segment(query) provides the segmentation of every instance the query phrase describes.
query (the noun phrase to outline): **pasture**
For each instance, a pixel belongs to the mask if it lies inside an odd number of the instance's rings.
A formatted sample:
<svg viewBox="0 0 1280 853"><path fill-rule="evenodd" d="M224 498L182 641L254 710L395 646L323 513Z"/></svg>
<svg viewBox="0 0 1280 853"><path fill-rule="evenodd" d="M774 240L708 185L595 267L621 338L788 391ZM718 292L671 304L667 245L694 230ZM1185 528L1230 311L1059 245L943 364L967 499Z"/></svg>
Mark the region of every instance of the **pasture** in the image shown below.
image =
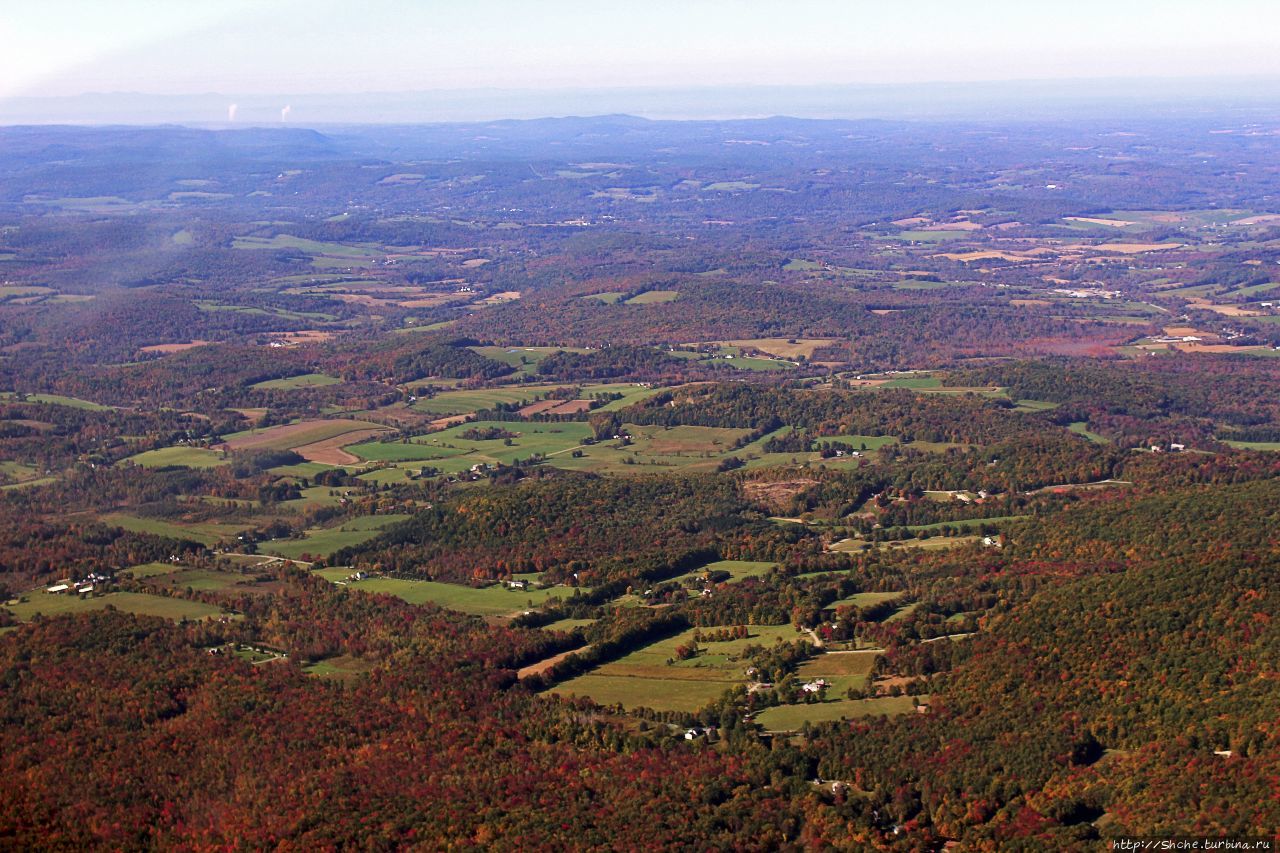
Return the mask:
<svg viewBox="0 0 1280 853"><path fill-rule="evenodd" d="M676 300L679 296L679 292L672 290L649 290L635 296L626 300L624 304L631 305L646 305L670 302Z"/></svg>
<svg viewBox="0 0 1280 853"><path fill-rule="evenodd" d="M143 452L130 457L126 461L148 468L180 467L197 468L211 468L229 464L229 460L222 453L204 448L188 446L172 446Z"/></svg>
<svg viewBox="0 0 1280 853"><path fill-rule="evenodd" d="M917 697L903 696L895 697L889 696L858 700L845 699L811 704L782 705L764 709L755 720L769 732L788 732L799 731L806 722L817 723L881 716L897 716L915 712L916 702L924 704L928 702L928 695Z"/></svg>
<svg viewBox="0 0 1280 853"><path fill-rule="evenodd" d="M902 592L861 592L827 605L830 610L843 606L853 606L863 609L888 601L902 598L906 594Z"/></svg>
<svg viewBox="0 0 1280 853"><path fill-rule="evenodd" d="M369 660L348 655L341 655L321 660L304 667L304 672L322 678L341 681L350 680L366 674L374 669L375 663Z"/></svg>
<svg viewBox="0 0 1280 853"><path fill-rule="evenodd" d="M253 236L236 237L231 245L236 249L255 250L294 250L307 254L322 255L345 259L354 259L380 257L386 253L380 248L369 244L346 244L316 241L284 234L279 234L268 238Z"/></svg>
<svg viewBox="0 0 1280 853"><path fill-rule="evenodd" d="M85 400L67 396L52 394L26 394L20 396L14 392L0 392L0 400L16 400L20 399L26 402L66 406L72 408L94 411L109 411L112 407Z"/></svg>
<svg viewBox="0 0 1280 853"><path fill-rule="evenodd" d="M177 523L159 519L143 518L116 512L103 515L100 520L105 524L122 528L130 531L198 542L207 546L211 546L224 539L233 538L249 524L210 522L204 522L189 524Z"/></svg>
<svg viewBox="0 0 1280 853"><path fill-rule="evenodd" d="M222 611L214 606L189 600L131 592L113 592L97 597L84 598L74 595L57 595L45 593L42 588L26 594L27 601L5 607L19 620L28 621L37 615L52 616L90 612L104 609L109 606L121 611L133 614L166 618L174 621L208 619L221 615Z"/></svg>
<svg viewBox="0 0 1280 853"><path fill-rule="evenodd" d="M832 700L845 697L849 688L866 689L877 658L882 654L879 650L864 650L866 651L827 652L805 662L797 670L797 675L803 682L821 678L825 680L831 685L826 693Z"/></svg>
<svg viewBox="0 0 1280 853"><path fill-rule="evenodd" d="M435 461L454 458L453 471L465 470L475 464L510 464L516 459L526 459L537 452L546 456L563 453L578 446L592 434L590 425L580 422L525 422L477 421L459 425L405 442L369 442L349 447L349 451L368 461L424 461L441 468ZM504 439L471 439L462 437L473 429L501 429L515 434L508 445Z"/></svg>
<svg viewBox="0 0 1280 853"><path fill-rule="evenodd" d="M343 419L309 419L288 424L262 428L255 428L223 436L224 445L231 450L290 450L340 437L352 433L382 428L368 422Z"/></svg>
<svg viewBox="0 0 1280 853"><path fill-rule="evenodd" d="M348 520L337 527L308 530L302 539L275 540L261 545L261 550L266 553L276 554L291 559L301 559L304 554L314 557L325 557L345 547L357 545L376 537L382 530L411 517L401 514L366 516Z"/></svg>
<svg viewBox="0 0 1280 853"><path fill-rule="evenodd" d="M308 373L279 379L267 380L253 384L249 387L256 389L275 390L288 390L300 388L320 387L342 383L342 379L321 373Z"/></svg>
<svg viewBox="0 0 1280 853"><path fill-rule="evenodd" d="M559 586L543 589L511 590L500 584L477 588L457 584L378 577L356 582L346 582L346 578L352 571L348 568L321 569L317 574L331 581L347 583L349 588L371 593L381 593L396 596L412 604L433 604L471 614L485 616L501 616L510 615L540 606L550 599L571 597L574 589Z"/></svg>
<svg viewBox="0 0 1280 853"><path fill-rule="evenodd" d="M693 712L735 686L749 682L744 670L751 664L739 657L744 647L806 638L789 625L779 626L749 626L749 638L720 642L706 642L699 645L705 650L694 659L675 662L676 646L690 644L697 629L691 629L647 646L585 674L556 685L550 692L565 696L586 696L601 704L620 704L625 708L646 707L658 710Z"/></svg>

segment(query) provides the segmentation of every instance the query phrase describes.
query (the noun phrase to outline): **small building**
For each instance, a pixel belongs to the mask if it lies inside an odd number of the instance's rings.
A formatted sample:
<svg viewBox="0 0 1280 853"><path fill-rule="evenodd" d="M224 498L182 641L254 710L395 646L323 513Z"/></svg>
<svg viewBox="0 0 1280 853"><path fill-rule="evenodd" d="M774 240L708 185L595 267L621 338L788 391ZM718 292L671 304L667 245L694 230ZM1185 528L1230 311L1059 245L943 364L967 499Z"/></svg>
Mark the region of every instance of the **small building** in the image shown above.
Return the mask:
<svg viewBox="0 0 1280 853"><path fill-rule="evenodd" d="M528 580L519 579L511 580L506 581L507 588L513 590L527 590L529 585Z"/></svg>
<svg viewBox="0 0 1280 853"><path fill-rule="evenodd" d="M1185 444L1179 443L1170 443L1169 448L1170 452L1180 452L1186 450Z"/></svg>
<svg viewBox="0 0 1280 853"><path fill-rule="evenodd" d="M830 684L824 679L818 679L806 683L802 686L802 690L807 693L817 694L828 688Z"/></svg>
<svg viewBox="0 0 1280 853"><path fill-rule="evenodd" d="M69 584L65 583L61 583L45 589L48 594L62 594L66 592L71 588Z"/></svg>

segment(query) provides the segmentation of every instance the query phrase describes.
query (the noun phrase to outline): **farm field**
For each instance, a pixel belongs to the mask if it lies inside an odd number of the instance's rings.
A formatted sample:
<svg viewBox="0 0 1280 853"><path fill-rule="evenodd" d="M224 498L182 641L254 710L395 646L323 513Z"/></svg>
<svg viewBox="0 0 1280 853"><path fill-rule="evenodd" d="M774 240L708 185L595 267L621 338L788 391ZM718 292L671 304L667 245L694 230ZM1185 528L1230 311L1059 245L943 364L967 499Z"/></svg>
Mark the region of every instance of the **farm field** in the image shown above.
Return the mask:
<svg viewBox="0 0 1280 853"><path fill-rule="evenodd" d="M446 391L429 398L420 398L411 406L415 411L443 415L461 414L492 408L499 404L511 404L531 402L535 399L563 386L559 385L524 385L518 386L460 391Z"/></svg>
<svg viewBox="0 0 1280 853"><path fill-rule="evenodd" d="M251 250L272 250L291 249L310 254L322 255L345 259L370 258L385 255L384 250L367 244L357 245L317 241L284 234L279 234L269 238L251 236L237 237L233 242L233 248Z"/></svg>
<svg viewBox="0 0 1280 853"><path fill-rule="evenodd" d="M687 579L699 577L707 573L723 571L730 573L731 577L727 582L735 582L746 578L764 576L779 564L772 562L732 560L723 560L710 563L692 571L671 579L676 582L681 582Z"/></svg>
<svg viewBox="0 0 1280 853"><path fill-rule="evenodd" d="M553 587L545 589L510 590L499 584L479 589L457 584L376 577L361 581L348 583L350 588L370 593L383 593L393 595L413 604L433 603L443 607L481 616L505 616L538 606L553 598L570 598L574 591L567 587ZM344 582L351 570L344 568L323 569L316 573L331 581Z"/></svg>
<svg viewBox="0 0 1280 853"><path fill-rule="evenodd" d="M373 670L375 666L374 662L349 655L342 655L322 660L304 667L304 671L317 677L341 681L354 679Z"/></svg>
<svg viewBox="0 0 1280 853"><path fill-rule="evenodd" d="M744 349L755 349L772 356L795 361L801 357L808 359L813 358L815 350L833 343L833 339L811 339L757 338L722 341L720 345Z"/></svg>
<svg viewBox="0 0 1280 853"><path fill-rule="evenodd" d="M229 460L220 452L203 448L187 446L175 446L142 452L125 460L147 468L178 467L201 468L210 468L230 464Z"/></svg>
<svg viewBox="0 0 1280 853"><path fill-rule="evenodd" d="M234 572L189 568L177 565L170 565L168 573L157 571L156 567L164 564L150 564L141 575L135 569L128 573L137 578L146 577L156 584L182 590L190 589L194 591L220 591L243 584L253 583L250 576Z"/></svg>
<svg viewBox="0 0 1280 853"><path fill-rule="evenodd" d="M1098 434L1088 430L1087 422L1081 421L1077 421L1069 424L1068 429L1072 432L1082 436L1092 442L1100 444L1109 443L1108 439Z"/></svg>
<svg viewBox="0 0 1280 853"><path fill-rule="evenodd" d="M385 429L365 421L338 419L310 419L293 423L260 429L256 428L223 436L224 445L230 450L242 450L261 449L281 450L296 449L354 433Z"/></svg>
<svg viewBox="0 0 1280 853"><path fill-rule="evenodd" d="M260 549L265 553L277 554L290 559L302 559L304 554L316 558L325 557L342 548L362 543L373 538L384 529L412 517L402 514L368 516L351 519L334 528L308 530L304 538L296 540L275 540L261 545Z"/></svg>
<svg viewBox="0 0 1280 853"><path fill-rule="evenodd" d="M193 540L209 547L224 539L233 537L250 525L246 523L203 522L190 524L183 524L157 519L142 518L122 513L108 513L101 517L103 523L139 533L147 533L179 539Z"/></svg>
<svg viewBox="0 0 1280 853"><path fill-rule="evenodd" d="M874 605L904 597L905 593L901 592L862 592L831 603L826 607L833 609L842 606L853 606L864 609Z"/></svg>
<svg viewBox="0 0 1280 853"><path fill-rule="evenodd" d="M672 290L650 290L626 300L624 304L633 305L646 305L670 302L676 300L679 296L679 292Z"/></svg>
<svg viewBox="0 0 1280 853"><path fill-rule="evenodd" d="M270 390L286 390L299 388L320 387L342 383L342 379L321 373L310 373L279 379L268 380L252 384L251 388Z"/></svg>
<svg viewBox="0 0 1280 853"><path fill-rule="evenodd" d="M1262 451L1280 451L1280 442L1266 442L1244 441L1227 440L1223 442L1235 448Z"/></svg>
<svg viewBox="0 0 1280 853"><path fill-rule="evenodd" d="M827 652L805 662L796 671L797 678L804 681L822 678L830 684L827 693L829 700L843 698L851 688L865 689L877 658L881 653L877 650L865 651Z"/></svg>
<svg viewBox="0 0 1280 853"><path fill-rule="evenodd" d="M767 708L756 717L756 721L768 731L780 732L799 731L806 722L815 723L880 716L896 716L915 712L916 703L927 703L929 696L923 695L918 697L903 696L897 697L880 697L858 700L847 699L809 704L783 705Z"/></svg>
<svg viewBox="0 0 1280 853"><path fill-rule="evenodd" d="M24 394L25 401L64 406L91 411L110 411L112 407L89 401L72 397L54 394L37 394ZM14 400L20 398L15 392L9 391L0 392L0 400Z"/></svg>
<svg viewBox="0 0 1280 853"><path fill-rule="evenodd" d="M590 425L579 422L534 422L476 421L462 424L405 442L368 442L348 447L350 452L367 461L403 462L412 461L434 462L452 457L465 457L468 464L456 470L464 470L474 464L502 462L508 464L518 458L524 459L536 453L547 455L572 449L591 436ZM502 429L516 434L509 445L502 439L468 439L461 436L472 430Z"/></svg>
<svg viewBox="0 0 1280 853"><path fill-rule="evenodd" d="M748 645L770 645L775 642L803 639L791 625L780 626L749 626L750 636L746 639L703 643L704 652L691 660L666 663L676 657L676 646L691 643L696 629L691 629L633 652L615 661L604 664L588 673L558 684L550 692L564 696L574 695L587 696L603 704L622 704L624 708L647 707L657 710L693 712L736 685L748 683L744 670L749 664L735 657Z"/></svg>
<svg viewBox="0 0 1280 853"><path fill-rule="evenodd" d="M157 616L175 621L207 619L220 615L222 611L214 606L184 599L130 592L113 592L97 597L83 598L73 595L52 595L38 589L27 594L27 601L18 604L4 606L20 621L29 621L36 615L52 616L97 611L110 606L122 611L139 615Z"/></svg>

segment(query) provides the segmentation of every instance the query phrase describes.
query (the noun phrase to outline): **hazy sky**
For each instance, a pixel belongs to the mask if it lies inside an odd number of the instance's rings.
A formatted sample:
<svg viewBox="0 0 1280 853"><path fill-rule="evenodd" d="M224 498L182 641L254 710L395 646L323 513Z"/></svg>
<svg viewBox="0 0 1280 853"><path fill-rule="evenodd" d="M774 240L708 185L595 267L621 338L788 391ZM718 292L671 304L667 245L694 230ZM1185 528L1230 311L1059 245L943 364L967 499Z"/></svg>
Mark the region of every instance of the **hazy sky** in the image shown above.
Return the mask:
<svg viewBox="0 0 1280 853"><path fill-rule="evenodd" d="M915 0L462 0L7 0L0 7L0 96L125 91L152 93L330 93L495 87L518 88L870 83L1120 76L1280 75L1280 0L1078 0L1068 3L1033 0Z"/></svg>

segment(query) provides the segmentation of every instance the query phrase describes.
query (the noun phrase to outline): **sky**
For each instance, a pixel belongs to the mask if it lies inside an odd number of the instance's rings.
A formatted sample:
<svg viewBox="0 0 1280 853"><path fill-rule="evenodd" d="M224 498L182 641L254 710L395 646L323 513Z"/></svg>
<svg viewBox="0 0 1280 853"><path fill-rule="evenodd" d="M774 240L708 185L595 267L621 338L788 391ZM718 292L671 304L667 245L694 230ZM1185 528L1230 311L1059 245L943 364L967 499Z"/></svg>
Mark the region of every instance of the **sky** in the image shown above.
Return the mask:
<svg viewBox="0 0 1280 853"><path fill-rule="evenodd" d="M50 97L94 92L272 94L391 92L487 88L530 89L769 85L796 86L1122 77L1280 76L1280 3L1275 0L1079 0L1070 3L1008 0L886 2L881 0L371 0L11 0L0 5L0 97Z"/></svg>

